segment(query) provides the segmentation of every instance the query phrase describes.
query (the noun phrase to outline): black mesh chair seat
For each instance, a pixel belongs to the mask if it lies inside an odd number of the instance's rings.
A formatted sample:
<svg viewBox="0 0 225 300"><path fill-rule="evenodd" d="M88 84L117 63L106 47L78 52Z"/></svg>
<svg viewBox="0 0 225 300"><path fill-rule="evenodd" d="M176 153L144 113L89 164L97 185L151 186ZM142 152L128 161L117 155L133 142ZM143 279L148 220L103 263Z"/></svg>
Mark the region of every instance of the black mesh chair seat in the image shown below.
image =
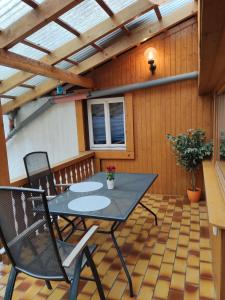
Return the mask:
<svg viewBox="0 0 225 300"><path fill-rule="evenodd" d="M4 248L1 251L5 250L12 264L11 270L4 298L8 300L12 299L13 290L17 274L22 272L33 277L45 280L48 287L51 288L50 280L63 280L71 285L69 299L73 300L77 298L78 290L78 285L81 271L86 265L91 268L99 293L101 300L105 300L105 298L97 271L92 258L92 253L96 250L96 245L88 246L87 242L98 226L94 226L86 232L77 245L72 244L56 239L51 218L49 214L47 199L43 190L7 187L0 187L0 237ZM31 201L31 199L38 199L38 201Z"/></svg>

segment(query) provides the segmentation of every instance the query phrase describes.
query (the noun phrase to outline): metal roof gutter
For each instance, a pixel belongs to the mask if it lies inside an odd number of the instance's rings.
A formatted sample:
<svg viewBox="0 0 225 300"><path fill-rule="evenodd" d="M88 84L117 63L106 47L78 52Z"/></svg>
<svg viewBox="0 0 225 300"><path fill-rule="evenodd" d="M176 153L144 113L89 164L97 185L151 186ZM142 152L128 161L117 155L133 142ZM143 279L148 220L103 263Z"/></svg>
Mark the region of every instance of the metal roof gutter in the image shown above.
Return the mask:
<svg viewBox="0 0 225 300"><path fill-rule="evenodd" d="M198 78L198 73L199 72L195 71L194 72L181 74L173 76L166 77L154 80L147 81L133 84L125 85L113 88L94 91L89 93L88 97L89 99L102 97L105 96L117 95L122 94L136 90L155 87L158 86L169 84L185 80L195 79Z"/></svg>

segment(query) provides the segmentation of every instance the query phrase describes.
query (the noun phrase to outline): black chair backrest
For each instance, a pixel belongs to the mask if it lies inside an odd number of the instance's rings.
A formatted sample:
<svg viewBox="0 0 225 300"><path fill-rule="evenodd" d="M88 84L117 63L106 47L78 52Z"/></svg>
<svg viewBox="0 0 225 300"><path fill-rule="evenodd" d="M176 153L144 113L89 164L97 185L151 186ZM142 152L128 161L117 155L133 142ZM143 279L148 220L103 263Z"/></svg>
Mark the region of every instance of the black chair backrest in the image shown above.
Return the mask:
<svg viewBox="0 0 225 300"><path fill-rule="evenodd" d="M0 187L0 236L4 247L10 259L13 266L18 270L35 277L46 279L60 279L68 281L68 279L62 264L59 253L48 209L47 200L45 196L45 192L41 190L7 187Z"/></svg>
<svg viewBox="0 0 225 300"><path fill-rule="evenodd" d="M57 193L55 186L53 174L51 170L47 152L44 152L40 151L38 152L33 152L29 153L23 158L27 175L29 183L30 186L35 189L43 189L47 195L56 195Z"/></svg>

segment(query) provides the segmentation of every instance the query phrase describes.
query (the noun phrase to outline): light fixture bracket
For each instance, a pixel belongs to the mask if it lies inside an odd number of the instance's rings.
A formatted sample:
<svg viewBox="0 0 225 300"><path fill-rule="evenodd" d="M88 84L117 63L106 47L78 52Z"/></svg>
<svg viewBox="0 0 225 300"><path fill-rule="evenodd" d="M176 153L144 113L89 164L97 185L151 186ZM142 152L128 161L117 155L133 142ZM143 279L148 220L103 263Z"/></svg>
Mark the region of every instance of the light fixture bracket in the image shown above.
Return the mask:
<svg viewBox="0 0 225 300"><path fill-rule="evenodd" d="M156 68L156 63L155 65L153 58L152 60L148 60L148 64L150 65L149 70L151 71L152 75L154 75Z"/></svg>

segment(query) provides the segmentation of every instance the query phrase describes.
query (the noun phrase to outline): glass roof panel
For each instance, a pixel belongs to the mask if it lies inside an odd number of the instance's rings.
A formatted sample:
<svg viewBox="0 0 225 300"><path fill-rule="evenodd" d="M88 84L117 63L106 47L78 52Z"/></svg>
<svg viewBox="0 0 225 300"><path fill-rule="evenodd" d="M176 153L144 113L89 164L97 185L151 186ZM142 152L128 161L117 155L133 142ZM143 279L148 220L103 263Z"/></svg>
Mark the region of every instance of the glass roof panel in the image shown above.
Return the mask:
<svg viewBox="0 0 225 300"><path fill-rule="evenodd" d="M38 75L30 79L23 83L25 84L32 85L36 86L42 83L46 80L50 78L44 76Z"/></svg>
<svg viewBox="0 0 225 300"><path fill-rule="evenodd" d="M136 0L125 0L121 1L115 0L105 0L105 2L114 13L116 13L127 7L136 2L138 1Z"/></svg>
<svg viewBox="0 0 225 300"><path fill-rule="evenodd" d="M3 95L18 96L19 96L27 92L28 90L28 89L23 87L17 86L19 87L16 87L10 90L6 93Z"/></svg>
<svg viewBox="0 0 225 300"><path fill-rule="evenodd" d="M16 45L9 49L10 51L27 57L38 60L45 55L43 52L28 46L21 43L16 44Z"/></svg>
<svg viewBox="0 0 225 300"><path fill-rule="evenodd" d="M61 16L60 17L63 21L67 23L72 27L79 31L81 33L82 33L88 30L103 21L109 17L105 11L97 4L95 0L85 0L78 5Z"/></svg>
<svg viewBox="0 0 225 300"><path fill-rule="evenodd" d="M32 7L29 6L22 1L20 0L1 0L0 3L0 28L3 29L4 29L19 19L27 13L32 10Z"/></svg>
<svg viewBox="0 0 225 300"><path fill-rule="evenodd" d="M18 70L16 69L11 68L3 66L0 66L0 80L4 80L8 78L18 72Z"/></svg>
<svg viewBox="0 0 225 300"><path fill-rule="evenodd" d="M68 58L72 60L73 60L77 62L80 62L88 58L96 53L97 51L94 47L90 46L87 47L81 50Z"/></svg>
<svg viewBox="0 0 225 300"><path fill-rule="evenodd" d="M53 22L51 22L34 33L27 38L27 40L39 45L52 51L59 47L65 43L75 38L75 36L64 28Z"/></svg>

